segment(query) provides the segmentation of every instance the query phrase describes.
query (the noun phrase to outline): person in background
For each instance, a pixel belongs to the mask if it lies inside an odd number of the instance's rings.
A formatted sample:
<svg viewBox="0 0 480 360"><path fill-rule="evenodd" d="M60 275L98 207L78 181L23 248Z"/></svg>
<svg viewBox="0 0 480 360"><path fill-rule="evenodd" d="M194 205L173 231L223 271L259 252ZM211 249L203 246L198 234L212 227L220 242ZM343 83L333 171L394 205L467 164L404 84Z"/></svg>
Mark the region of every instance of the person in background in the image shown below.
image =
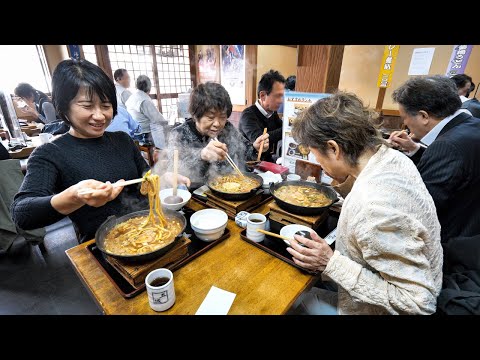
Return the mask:
<svg viewBox="0 0 480 360"><path fill-rule="evenodd" d="M447 76L415 77L410 79L392 93L393 100L399 104L399 111L405 125L420 139L421 143L415 143L405 132L393 132L390 137L391 142L402 148L416 165L434 201L441 226L441 235L444 254L444 288L439 299L440 309L447 313L480 313L480 207L478 203L480 196L480 125L480 119L473 117L463 109L454 83ZM475 283L476 287L463 287ZM471 296L476 293L476 297Z"/></svg>
<svg viewBox="0 0 480 360"><path fill-rule="evenodd" d="M258 99L255 104L247 108L242 112L239 124L239 129L242 135L253 143L257 138L263 134L264 128L266 128L269 135L269 151L262 154L262 160L274 162L272 155L276 150L277 143L282 139L282 131L283 123L277 112L283 101L285 86L285 78L277 71L272 70L262 75L259 82L257 91Z"/></svg>
<svg viewBox="0 0 480 360"><path fill-rule="evenodd" d="M319 100L302 113L293 124L292 135L297 142L308 146L326 173L341 183L350 175L357 179L343 204L338 222L335 250L331 249L325 240L312 231L312 240L296 235L287 249L296 264L310 270L323 271L323 276L338 284L338 298L337 309L340 314L433 314L436 309L436 299L440 291L442 279L442 248L440 242L440 226L433 201L415 165L401 153L387 146L374 124L374 120L378 115L364 106L361 100L355 94L340 92ZM325 298L331 303L334 298L326 289L314 289L302 295L294 305L297 310L315 314Z"/></svg>
<svg viewBox="0 0 480 360"><path fill-rule="evenodd" d="M140 194L138 185L113 188L112 183L122 180L129 180L142 177L149 168L132 139L123 132L104 132L117 112L117 106L115 88L113 82L101 68L85 60L68 59L59 63L55 69L52 79L52 99L62 119L70 124L70 131L52 141L36 148L29 158L27 172L19 191L15 196L11 208L12 217L16 225L27 230L46 226L54 223L67 216L71 219L79 235L79 241L83 242L93 238L98 227L111 215L121 216L131 212L148 208L148 199ZM189 179L180 175L179 183L190 184ZM94 189L94 193L78 194L81 189ZM172 174L165 174L162 181L170 182Z"/></svg>
<svg viewBox="0 0 480 360"><path fill-rule="evenodd" d="M451 79L455 82L457 89L458 94L462 102L462 103L468 100L469 95L472 90L472 86L473 82L471 77L465 74L458 74L451 77Z"/></svg>
<svg viewBox="0 0 480 360"><path fill-rule="evenodd" d="M164 126L168 124L167 120L163 116L156 107L149 95L151 88L151 80L146 75L140 75L136 81L136 86L137 90L126 102L127 110L140 125L141 129L135 139L145 144L151 144L153 143L156 148L161 150L165 148L165 135Z"/></svg>
<svg viewBox="0 0 480 360"><path fill-rule="evenodd" d="M296 83L296 76L294 75L292 75L288 77L285 82L285 92L292 91L296 90L295 89ZM277 112L283 116L284 108L284 102L282 102Z"/></svg>
<svg viewBox="0 0 480 360"><path fill-rule="evenodd" d="M25 101L26 105L20 109L24 114L34 116L36 122L46 124L56 121L57 116L56 115L55 108L46 94L36 89L28 83L19 83L17 87L14 90L15 95L21 98Z"/></svg>
<svg viewBox="0 0 480 360"><path fill-rule="evenodd" d="M462 102L461 108L466 109L476 118L480 118L480 104L479 100L474 97L470 99L469 98L470 93L475 89L475 85L472 80L470 76L463 74L454 75L451 79L455 82L457 89L459 95Z"/></svg>
<svg viewBox="0 0 480 360"><path fill-rule="evenodd" d="M113 118L111 124L104 130L109 132L118 131L122 131L128 134L132 138L134 138L136 133L140 132L140 125L135 121L127 110L120 106L117 106L117 115Z"/></svg>
<svg viewBox="0 0 480 360"><path fill-rule="evenodd" d="M212 82L207 82L194 88L190 97L189 112L193 118L187 120L181 125L175 128L170 132L168 140L168 148L172 150L178 147L180 160L179 171L188 176L197 185L204 185L209 175L234 171L226 160L227 152L241 170L245 170L245 161L256 159L262 141L264 141L263 153L268 150L269 140L268 134L258 136L253 143L243 137L235 127L228 120L232 112L232 105L229 94L222 85ZM168 151L169 170L173 167L173 151Z"/></svg>
<svg viewBox="0 0 480 360"><path fill-rule="evenodd" d="M117 69L114 73L115 84L117 101L118 106L123 107L121 108L127 109L125 104L128 99L132 94L128 88L130 88L130 77L126 69Z"/></svg>

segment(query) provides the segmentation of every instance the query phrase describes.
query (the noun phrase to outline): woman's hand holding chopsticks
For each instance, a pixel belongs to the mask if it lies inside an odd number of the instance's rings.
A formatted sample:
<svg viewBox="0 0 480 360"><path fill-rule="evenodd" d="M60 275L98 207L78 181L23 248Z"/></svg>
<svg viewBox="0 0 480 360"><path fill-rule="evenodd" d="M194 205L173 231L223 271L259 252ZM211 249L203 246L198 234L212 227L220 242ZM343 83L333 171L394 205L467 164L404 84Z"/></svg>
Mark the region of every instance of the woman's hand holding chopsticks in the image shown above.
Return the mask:
<svg viewBox="0 0 480 360"><path fill-rule="evenodd" d="M120 193L123 189L123 186L118 185L126 180L122 179L113 184L109 181L105 182L106 183L95 180L86 180L78 183L76 186L78 186L77 191L77 197L82 200L86 204L95 207L99 207L104 205L108 202L116 198Z"/></svg>
<svg viewBox="0 0 480 360"><path fill-rule="evenodd" d="M213 138L201 152L201 156L202 160L210 162L217 161L222 161L226 159L228 151L227 145Z"/></svg>
<svg viewBox="0 0 480 360"><path fill-rule="evenodd" d="M119 195L123 188L123 186L119 186L115 187L108 181L104 183L93 179L81 181L58 194L54 195L50 201L53 208L63 215L68 215L86 204L93 207L100 207L113 200ZM124 181L123 179L118 181Z"/></svg>

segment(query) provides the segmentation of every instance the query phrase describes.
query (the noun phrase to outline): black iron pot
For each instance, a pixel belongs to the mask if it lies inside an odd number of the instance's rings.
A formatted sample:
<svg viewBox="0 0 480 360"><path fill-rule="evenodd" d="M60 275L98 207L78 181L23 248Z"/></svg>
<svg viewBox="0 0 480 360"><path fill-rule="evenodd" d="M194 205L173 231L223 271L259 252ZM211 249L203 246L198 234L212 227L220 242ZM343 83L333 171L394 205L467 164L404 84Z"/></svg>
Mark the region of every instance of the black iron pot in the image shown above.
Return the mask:
<svg viewBox="0 0 480 360"><path fill-rule="evenodd" d="M226 200L238 201L239 200L245 200L251 197L256 194L258 190L262 187L263 183L263 178L256 174L250 173L242 173L247 177L253 178L258 181L259 185L253 189L248 192L238 193L229 193L220 191L213 188L210 184L217 178L212 178L208 180L207 185L213 194ZM223 174L219 176L224 176Z"/></svg>
<svg viewBox="0 0 480 360"><path fill-rule="evenodd" d="M284 210L294 214L303 215L319 215L328 210L329 207L339 200L335 191L331 188L327 186L315 183L300 180L298 181L285 181L270 185L270 192L278 205ZM284 186L288 186L289 185L293 185L310 187L318 190L325 195L328 199L332 200L331 204L321 207L308 207L291 204L284 201L280 199L275 195L275 191L279 189Z"/></svg>
<svg viewBox="0 0 480 360"><path fill-rule="evenodd" d="M112 216L108 217L106 221L102 223L96 232L95 236L96 242L96 246L106 255L112 256L119 259L130 262L141 262L153 259L159 257L169 251L182 236L187 224L187 220L183 215L176 211L165 209L162 210L167 219L175 218L179 220L182 225L182 229L176 236L173 242L163 247L150 252L136 255L116 255L106 251L105 246L105 238L110 231L117 225L131 218L143 216L148 216L150 210L143 210L124 215L120 217Z"/></svg>

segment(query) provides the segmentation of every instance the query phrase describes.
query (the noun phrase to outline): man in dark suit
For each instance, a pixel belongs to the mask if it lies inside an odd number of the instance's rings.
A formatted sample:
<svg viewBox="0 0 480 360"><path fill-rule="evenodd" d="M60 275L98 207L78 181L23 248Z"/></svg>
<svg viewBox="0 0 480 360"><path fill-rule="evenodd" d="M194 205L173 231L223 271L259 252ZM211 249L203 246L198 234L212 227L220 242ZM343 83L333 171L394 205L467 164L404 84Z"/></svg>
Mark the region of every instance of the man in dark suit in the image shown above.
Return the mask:
<svg viewBox="0 0 480 360"><path fill-rule="evenodd" d="M438 300L438 307L446 313L480 313L480 153L480 120L471 116L465 109L461 109L462 104L454 84L448 77L436 76L411 78L400 87L394 91L392 97L399 105L399 112L405 124L420 142L416 143L404 132L393 132L390 137L391 142L405 150L415 163L435 203L441 227L441 235L444 252L444 289Z"/></svg>

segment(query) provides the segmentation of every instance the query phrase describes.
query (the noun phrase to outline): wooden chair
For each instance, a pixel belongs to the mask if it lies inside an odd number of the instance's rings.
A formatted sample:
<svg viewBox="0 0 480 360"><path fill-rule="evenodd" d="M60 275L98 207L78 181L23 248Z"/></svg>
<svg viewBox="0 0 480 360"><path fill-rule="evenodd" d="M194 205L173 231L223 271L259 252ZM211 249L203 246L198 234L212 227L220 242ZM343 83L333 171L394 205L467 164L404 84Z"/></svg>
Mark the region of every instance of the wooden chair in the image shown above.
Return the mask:
<svg viewBox="0 0 480 360"><path fill-rule="evenodd" d="M321 181L322 167L318 164L311 163L303 160L298 159L296 160L295 169L295 174L296 174L300 175L303 180L306 180L309 176L313 176L318 183L322 182Z"/></svg>
<svg viewBox="0 0 480 360"><path fill-rule="evenodd" d="M150 167L154 167L153 166L155 163L154 158L154 154L155 146L151 145L141 145L136 141L137 146L142 153L142 154L146 159ZM145 155L143 155L144 152Z"/></svg>

